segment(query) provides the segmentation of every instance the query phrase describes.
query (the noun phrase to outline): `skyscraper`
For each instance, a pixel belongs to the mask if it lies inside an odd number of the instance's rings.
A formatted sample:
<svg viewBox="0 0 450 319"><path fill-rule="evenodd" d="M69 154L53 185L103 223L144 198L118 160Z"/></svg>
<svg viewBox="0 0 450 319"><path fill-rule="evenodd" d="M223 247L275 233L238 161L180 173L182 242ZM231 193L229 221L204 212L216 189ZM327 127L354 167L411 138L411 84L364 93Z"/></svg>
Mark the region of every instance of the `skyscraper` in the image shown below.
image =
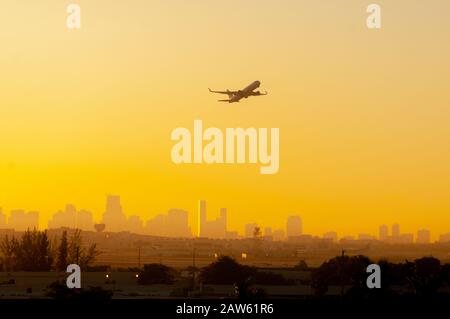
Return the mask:
<svg viewBox="0 0 450 319"><path fill-rule="evenodd" d="M383 241L387 239L389 235L389 230L387 225L384 224L379 227L379 240Z"/></svg>
<svg viewBox="0 0 450 319"><path fill-rule="evenodd" d="M429 230L425 229L422 229L417 232L417 237L416 242L422 244L428 244L430 243L431 235Z"/></svg>
<svg viewBox="0 0 450 319"><path fill-rule="evenodd" d="M264 237L272 237L272 228L270 227L265 227L264 230Z"/></svg>
<svg viewBox="0 0 450 319"><path fill-rule="evenodd" d="M255 234L255 229L259 226L255 223L249 223L245 225L245 237L249 238L253 238Z"/></svg>
<svg viewBox="0 0 450 319"><path fill-rule="evenodd" d="M206 223L206 201L204 200L199 200L198 213L198 223L197 236L199 237L203 237L206 235L204 234Z"/></svg>
<svg viewBox="0 0 450 319"><path fill-rule="evenodd" d="M172 237L191 237L190 230L188 224L188 212L184 210L178 209L169 209L166 219L166 232L167 236Z"/></svg>
<svg viewBox="0 0 450 319"><path fill-rule="evenodd" d="M0 208L0 229L2 228L6 228L6 217L2 212L2 208Z"/></svg>
<svg viewBox="0 0 450 319"><path fill-rule="evenodd" d="M395 238L399 238L400 236L400 225L398 224L394 224L392 227L392 236Z"/></svg>
<svg viewBox="0 0 450 319"><path fill-rule="evenodd" d="M87 230L92 230L94 225L93 217L91 212L86 210L79 210L77 214L77 227L78 229Z"/></svg>
<svg viewBox="0 0 450 319"><path fill-rule="evenodd" d="M59 210L61 211L56 212L48 222L48 228L50 229L54 229L64 227L74 228L72 229L78 228L77 221L77 212L75 206L71 204L67 204L64 211Z"/></svg>
<svg viewBox="0 0 450 319"><path fill-rule="evenodd" d="M143 232L143 222L141 218L137 215L132 215L128 217L127 226L127 230L133 233L140 234L144 233Z"/></svg>
<svg viewBox="0 0 450 319"><path fill-rule="evenodd" d="M106 226L106 230L112 232L116 232L126 230L127 226L127 219L122 209L120 201L120 196L107 195L106 210L103 215L103 222Z"/></svg>
<svg viewBox="0 0 450 319"><path fill-rule="evenodd" d="M302 224L301 217L299 216L293 215L295 216L289 216L287 220L286 228L286 232L288 239L289 237L293 237L300 236L302 233Z"/></svg>
<svg viewBox="0 0 450 319"><path fill-rule="evenodd" d="M12 210L10 216L8 220L8 226L13 229L17 231L24 231L28 229L32 230L39 228L39 212L29 212L27 213L23 210Z"/></svg>

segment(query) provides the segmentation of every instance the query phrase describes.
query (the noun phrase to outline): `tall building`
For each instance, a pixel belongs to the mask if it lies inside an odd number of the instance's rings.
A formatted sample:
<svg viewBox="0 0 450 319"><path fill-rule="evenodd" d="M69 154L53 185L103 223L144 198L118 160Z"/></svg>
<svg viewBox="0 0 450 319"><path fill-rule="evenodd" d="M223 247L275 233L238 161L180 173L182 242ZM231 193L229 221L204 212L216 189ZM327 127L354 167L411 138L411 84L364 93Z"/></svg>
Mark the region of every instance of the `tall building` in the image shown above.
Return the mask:
<svg viewBox="0 0 450 319"><path fill-rule="evenodd" d="M39 212L29 212L27 213L23 210L12 210L10 216L8 220L8 227L13 229L16 231L24 231L29 229L31 230L39 228Z"/></svg>
<svg viewBox="0 0 450 319"><path fill-rule="evenodd" d="M180 209L169 209L166 219L165 228L166 236L171 237L189 237L191 236L189 227L188 222L188 212Z"/></svg>
<svg viewBox="0 0 450 319"><path fill-rule="evenodd" d="M265 227L264 230L264 237L272 237L272 228L270 227Z"/></svg>
<svg viewBox="0 0 450 319"><path fill-rule="evenodd" d="M206 221L206 202L205 200L201 200L199 201L198 212L198 223L197 236L200 237L205 237L203 233L205 231Z"/></svg>
<svg viewBox="0 0 450 319"><path fill-rule="evenodd" d="M219 217L220 223L219 221L220 225L221 231L220 237L224 238L225 234L227 230L227 208L221 208L220 211L220 219ZM223 236L222 234L223 232Z"/></svg>
<svg viewBox="0 0 450 319"><path fill-rule="evenodd" d="M221 208L219 217L214 220L207 221L206 200L200 200L199 202L197 223L198 222L197 236L205 238L225 238L227 233L227 208Z"/></svg>
<svg viewBox="0 0 450 319"><path fill-rule="evenodd" d="M255 229L259 226L255 223L249 223L245 225L245 237L249 238L253 238L255 234Z"/></svg>
<svg viewBox="0 0 450 319"><path fill-rule="evenodd" d="M71 204L67 204L65 208L65 210L56 212L48 222L48 228L50 229L54 229L63 227L74 228L72 229L78 228L77 222L78 216L75 206Z"/></svg>
<svg viewBox="0 0 450 319"><path fill-rule="evenodd" d="M122 209L120 201L120 196L113 196L111 195L107 197L106 210L103 215L103 222L106 226L106 231L115 232L123 231L127 229L127 219Z"/></svg>
<svg viewBox="0 0 450 319"><path fill-rule="evenodd" d="M417 232L417 236L416 243L425 244L429 244L431 239L431 235L429 230L423 229L422 229Z"/></svg>
<svg viewBox="0 0 450 319"><path fill-rule="evenodd" d="M447 234L441 234L439 238L439 242L444 243L450 242L450 233L445 233Z"/></svg>
<svg viewBox="0 0 450 319"><path fill-rule="evenodd" d="M273 231L273 240L276 241L281 241L285 239L285 234L284 230L280 229Z"/></svg>
<svg viewBox="0 0 450 319"><path fill-rule="evenodd" d="M191 230L188 224L188 212L180 209L170 209L167 214L160 214L151 219L148 220L146 224L145 233L151 235L155 236L172 237L191 237Z"/></svg>
<svg viewBox="0 0 450 319"><path fill-rule="evenodd" d="M146 227L145 232L150 235L157 236L166 236L165 230L166 226L166 216L162 214L159 214L153 218L148 220L146 224Z"/></svg>
<svg viewBox="0 0 450 319"><path fill-rule="evenodd" d="M301 236L302 232L302 224L301 217L299 216L289 216L287 220L286 229L286 233L288 238L290 237L294 237Z"/></svg>
<svg viewBox="0 0 450 319"><path fill-rule="evenodd" d="M399 242L403 244L412 244L414 241L414 234L412 233L402 233L404 234L400 234L399 240L396 242Z"/></svg>
<svg viewBox="0 0 450 319"><path fill-rule="evenodd" d="M81 210L77 212L77 228L79 229L91 231L94 229L94 223L92 213L86 210Z"/></svg>
<svg viewBox="0 0 450 319"><path fill-rule="evenodd" d="M142 234L143 232L143 222L141 218L139 216L135 215L132 215L128 217L127 226L127 230L133 233L138 234Z"/></svg>
<svg viewBox="0 0 450 319"><path fill-rule="evenodd" d="M389 230L387 225L384 224L379 227L379 240L384 241L388 239L389 235Z"/></svg>
<svg viewBox="0 0 450 319"><path fill-rule="evenodd" d="M400 236L400 225L398 224L394 224L392 227L392 236L395 238L399 238Z"/></svg>
<svg viewBox="0 0 450 319"><path fill-rule="evenodd" d="M0 209L0 229L5 228L6 228L7 224L6 226L6 215L3 214L2 209L1 207Z"/></svg>

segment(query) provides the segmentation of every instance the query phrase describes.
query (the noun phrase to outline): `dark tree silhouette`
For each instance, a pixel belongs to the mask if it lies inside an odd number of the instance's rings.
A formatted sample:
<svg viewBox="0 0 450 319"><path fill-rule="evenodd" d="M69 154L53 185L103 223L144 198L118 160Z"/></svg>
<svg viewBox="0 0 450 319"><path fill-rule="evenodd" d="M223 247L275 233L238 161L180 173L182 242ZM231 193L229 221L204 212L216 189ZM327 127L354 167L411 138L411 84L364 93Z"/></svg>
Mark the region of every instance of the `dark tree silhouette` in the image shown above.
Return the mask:
<svg viewBox="0 0 450 319"><path fill-rule="evenodd" d="M413 263L409 263L411 269L408 273L407 278L409 282L415 291L418 295L427 296L432 296L436 294L438 290L443 284L445 280L442 275L441 269L441 265L439 260L433 257L422 257L424 258L416 259Z"/></svg>
<svg viewBox="0 0 450 319"><path fill-rule="evenodd" d="M61 242L59 246L58 251L57 262L56 267L58 271L65 271L68 264L67 262L68 254L68 248L67 231L64 231L62 235Z"/></svg>
<svg viewBox="0 0 450 319"><path fill-rule="evenodd" d="M360 256L338 256L324 263L318 268L313 271L312 276L312 287L317 295L324 295L328 290L328 285L338 285L342 287L342 293L344 293L345 287L360 288L366 287L366 281L367 275L366 270L368 265L372 263L368 257L359 255Z"/></svg>
<svg viewBox="0 0 450 319"><path fill-rule="evenodd" d="M242 265L236 262L233 258L226 256L220 256L218 260L207 266L202 269L201 274L201 278L204 283L211 284L232 284L236 282L243 282L254 273L254 269L248 266Z"/></svg>
<svg viewBox="0 0 450 319"><path fill-rule="evenodd" d="M46 231L26 230L19 241L14 238L10 241L6 236L1 245L1 249L4 256L3 258L7 267L9 270L22 271L49 271L53 262L52 256L50 250L50 245Z"/></svg>
<svg viewBox="0 0 450 319"><path fill-rule="evenodd" d="M174 275L175 271L171 268L162 264L145 264L143 270L139 273L138 283L143 285L160 284L173 284L174 280Z"/></svg>

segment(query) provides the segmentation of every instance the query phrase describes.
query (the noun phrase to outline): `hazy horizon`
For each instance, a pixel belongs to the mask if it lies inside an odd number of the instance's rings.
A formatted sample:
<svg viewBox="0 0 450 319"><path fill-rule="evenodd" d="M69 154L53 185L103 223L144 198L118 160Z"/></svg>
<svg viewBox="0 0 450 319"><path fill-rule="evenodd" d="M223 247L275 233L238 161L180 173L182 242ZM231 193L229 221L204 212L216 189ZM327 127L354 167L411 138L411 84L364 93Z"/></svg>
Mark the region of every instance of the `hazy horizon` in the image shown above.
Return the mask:
<svg viewBox="0 0 450 319"><path fill-rule="evenodd" d="M92 212L98 221L104 210L106 194L121 194L125 213L147 220L173 207L189 211L189 221L194 222L198 199L208 199L208 218L217 218L221 206L229 210L228 229L242 231L244 223L251 222L284 229L287 215L300 215L304 221L304 233L321 235L332 230L339 234L378 233L378 225L400 223L403 232L414 233L423 228L430 229L434 241L439 234L450 233L450 107L450 43L448 39L450 3L446 1L376 1L382 8L382 29L370 31L365 25L367 1L357 0L346 6L336 2L320 3L314 0L277 2L267 1L152 1L134 0L122 2L79 0L82 11L81 30L68 30L65 24L67 4L56 0L30 1L5 1L0 12L0 67L3 75L0 79L0 206L5 214L16 208L41 212L41 226L46 225L50 217L68 203ZM170 158L170 132L177 127L192 128L194 119L202 119L205 127L280 128L280 169L276 175L260 175L255 165L174 165ZM236 104L220 104L207 89L239 89L257 79L270 95L246 99Z"/></svg>

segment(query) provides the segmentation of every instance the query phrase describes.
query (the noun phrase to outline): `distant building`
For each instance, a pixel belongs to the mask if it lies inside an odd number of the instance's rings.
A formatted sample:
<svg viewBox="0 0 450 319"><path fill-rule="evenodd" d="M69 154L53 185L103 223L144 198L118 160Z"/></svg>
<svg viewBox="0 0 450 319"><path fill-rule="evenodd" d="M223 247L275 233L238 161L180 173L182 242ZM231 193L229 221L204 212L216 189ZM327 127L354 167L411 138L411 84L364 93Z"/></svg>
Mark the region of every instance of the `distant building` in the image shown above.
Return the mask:
<svg viewBox="0 0 450 319"><path fill-rule="evenodd" d="M384 224L379 227L379 240L384 241L388 239L389 235L389 230L387 225Z"/></svg>
<svg viewBox="0 0 450 319"><path fill-rule="evenodd" d="M175 237L191 237L191 231L188 224L188 212L180 209L170 209L167 214L160 214L156 216L152 219L148 220L146 226L145 233L156 236Z"/></svg>
<svg viewBox="0 0 450 319"><path fill-rule="evenodd" d="M423 244L429 244L431 240L431 235L429 230L424 229L417 231L417 236L416 243Z"/></svg>
<svg viewBox="0 0 450 319"><path fill-rule="evenodd" d="M440 235L439 240L439 242L444 243L450 242L450 233L448 233Z"/></svg>
<svg viewBox="0 0 450 319"><path fill-rule="evenodd" d="M86 210L80 210L79 212L78 210L77 221L77 228L84 230L92 231L92 230L94 226L93 216L91 212Z"/></svg>
<svg viewBox="0 0 450 319"><path fill-rule="evenodd" d="M225 238L227 231L227 208L220 208L220 216L214 220L207 221L206 200L200 200L198 210L198 237L207 238Z"/></svg>
<svg viewBox="0 0 450 319"><path fill-rule="evenodd" d="M286 233L288 238L291 237L296 237L301 235L302 233L302 224L301 217L299 216L289 216L287 220L286 229Z"/></svg>
<svg viewBox="0 0 450 319"><path fill-rule="evenodd" d="M165 215L161 214L159 214L153 218L148 220L146 224L146 227L145 232L150 235L157 236L166 236L165 232L166 224L166 219Z"/></svg>
<svg viewBox="0 0 450 319"><path fill-rule="evenodd" d="M281 241L285 239L285 234L284 230L280 229L273 231L273 236L272 236L274 241Z"/></svg>
<svg viewBox="0 0 450 319"><path fill-rule="evenodd" d="M400 234L399 241L400 243L405 244L410 244L414 242L414 234L410 233L403 233L405 234Z"/></svg>
<svg viewBox="0 0 450 319"><path fill-rule="evenodd" d="M29 212L27 213L23 210L12 210L10 216L8 220L8 228L14 229L16 231L24 231L29 229L31 230L39 228L39 212Z"/></svg>
<svg viewBox="0 0 450 319"><path fill-rule="evenodd" d="M245 225L245 237L248 238L253 238L255 234L255 230L258 226L258 224L254 223L249 223Z"/></svg>
<svg viewBox="0 0 450 319"><path fill-rule="evenodd" d="M358 235L358 240L374 240L376 239L375 236L373 236L369 234L366 234L362 233Z"/></svg>
<svg viewBox="0 0 450 319"><path fill-rule="evenodd" d="M188 212L180 209L169 209L166 222L166 232L168 237L191 237L190 229L188 223Z"/></svg>
<svg viewBox="0 0 450 319"><path fill-rule="evenodd" d="M60 211L56 212L48 222L48 228L51 229L61 228L65 227L69 228L87 230L92 230L94 223L92 217L92 213L84 210L77 211L74 205L68 204L64 211Z"/></svg>
<svg viewBox="0 0 450 319"><path fill-rule="evenodd" d="M239 235L237 231L227 231L225 235L225 238L228 239L238 239L239 237Z"/></svg>
<svg viewBox="0 0 450 319"><path fill-rule="evenodd" d="M0 209L0 229L2 229L6 228L7 224L6 223L6 215L3 214L2 209L1 207Z"/></svg>
<svg viewBox="0 0 450 319"><path fill-rule="evenodd" d="M133 233L140 234L144 233L143 232L143 222L141 218L139 216L135 215L128 216L127 227L128 225L127 230Z"/></svg>
<svg viewBox="0 0 450 319"><path fill-rule="evenodd" d="M198 211L198 227L197 236L200 237L205 237L204 235L206 223L206 201L204 200L199 200Z"/></svg>
<svg viewBox="0 0 450 319"><path fill-rule="evenodd" d="M400 226L399 224L396 224L392 225L392 237L395 238L399 238L400 236Z"/></svg>
<svg viewBox="0 0 450 319"><path fill-rule="evenodd" d="M328 232L323 235L324 240L325 239L328 239L332 241L332 242L336 242L338 238L337 233L333 231L329 232Z"/></svg>
<svg viewBox="0 0 450 319"><path fill-rule="evenodd" d="M103 215L103 222L106 226L106 231L113 232L118 232L126 230L127 220L126 216L123 211L120 201L120 196L113 196L111 195L107 197L106 209Z"/></svg>
<svg viewBox="0 0 450 319"><path fill-rule="evenodd" d="M272 228L270 227L265 227L264 230L264 237L272 237L273 233L272 235Z"/></svg>

